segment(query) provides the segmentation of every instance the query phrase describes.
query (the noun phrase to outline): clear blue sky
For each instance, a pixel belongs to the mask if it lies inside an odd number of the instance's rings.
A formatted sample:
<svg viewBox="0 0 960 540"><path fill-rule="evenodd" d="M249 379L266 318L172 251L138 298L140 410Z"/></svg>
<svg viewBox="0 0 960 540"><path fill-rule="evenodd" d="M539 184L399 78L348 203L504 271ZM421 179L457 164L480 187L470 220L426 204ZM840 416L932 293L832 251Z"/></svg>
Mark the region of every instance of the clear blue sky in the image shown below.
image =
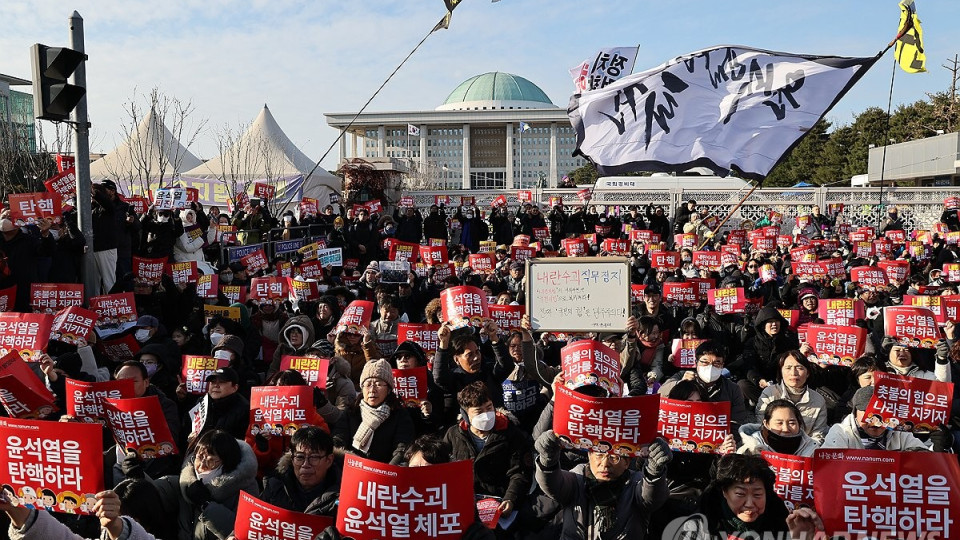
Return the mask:
<svg viewBox="0 0 960 540"><path fill-rule="evenodd" d="M120 141L125 101L154 87L183 100L191 100L208 127L191 150L204 160L216 154L216 130L227 124L234 126L251 121L266 102L287 134L311 158L318 159L337 135L324 121L323 112L356 111L444 12L442 0L379 0L344 2L297 0L204 1L78 0L70 7L60 2L5 0L0 4L0 73L30 79L29 48L32 43L68 46L67 18L75 7L85 19L93 151L107 152ZM540 86L557 106L565 106L573 89L567 70L605 46L641 44L636 71L653 67L672 57L717 44L734 44L797 53L871 57L894 37L899 14L896 0L789 1L643 0L610 1L556 0L464 0L456 12L450 29L433 34L367 110L427 110L435 108L459 82L482 72L501 71L524 76ZM916 0L925 35L929 73L916 75L897 72L893 104L914 102L928 93L948 89L949 73L940 66L960 52L960 0ZM836 123L849 123L857 112L871 106L886 107L893 52L889 52L827 116ZM322 165L335 169L336 149Z"/></svg>

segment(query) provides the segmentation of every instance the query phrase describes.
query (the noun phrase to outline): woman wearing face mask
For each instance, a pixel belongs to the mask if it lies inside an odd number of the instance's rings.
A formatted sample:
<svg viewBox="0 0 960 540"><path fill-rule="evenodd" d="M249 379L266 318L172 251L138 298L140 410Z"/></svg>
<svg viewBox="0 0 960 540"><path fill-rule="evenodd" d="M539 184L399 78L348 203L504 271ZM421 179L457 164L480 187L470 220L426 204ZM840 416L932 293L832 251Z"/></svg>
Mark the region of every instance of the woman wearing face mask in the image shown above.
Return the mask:
<svg viewBox="0 0 960 540"><path fill-rule="evenodd" d="M470 207L465 210L460 206L453 218L461 223L460 243L468 248L472 254L479 252L479 242L488 240L489 230L484 220L480 217L479 212L475 207Z"/></svg>
<svg viewBox="0 0 960 540"><path fill-rule="evenodd" d="M151 258L170 258L173 253L174 246L177 240L183 233L183 226L179 217L175 217L171 210L158 210L153 205L141 218L141 236L140 249L138 255Z"/></svg>
<svg viewBox="0 0 960 540"><path fill-rule="evenodd" d="M180 220L183 226L183 232L177 238L173 250L173 254L175 262L196 262L199 270L205 273L213 273L213 268L208 266L203 255L203 249L206 245L206 239L203 230L197 221L197 213L191 209L185 209L180 212Z"/></svg>
<svg viewBox="0 0 960 540"><path fill-rule="evenodd" d="M259 492L256 480L257 465L256 458L250 446L234 438L224 431L214 430L201 435L188 449L177 484L179 499L178 525L180 538L206 539L211 538L223 538L233 530L240 490L256 496ZM166 477L157 483L177 481L176 477Z"/></svg>
<svg viewBox="0 0 960 540"><path fill-rule="evenodd" d="M741 427L740 432L743 443L737 451L741 454L748 454L759 455L765 451L771 451L779 453L805 457L812 457L815 451L819 446L819 442L811 438L805 431L805 421L800 411L794 403L786 399L778 399L770 402L763 413L763 419L761 424L748 424Z"/></svg>
<svg viewBox="0 0 960 540"><path fill-rule="evenodd" d="M347 411L337 424L334 434L335 447L384 463L397 464L402 463L407 445L414 440L414 426L409 414L394 391L394 380L391 366L387 360L381 359L369 362L364 366L361 376L361 392L354 407Z"/></svg>
<svg viewBox="0 0 960 540"><path fill-rule="evenodd" d="M165 348L156 344L143 347L133 358L144 364L151 384L156 387L167 396L175 399L178 383L176 370L171 368L165 359L167 352Z"/></svg>
<svg viewBox="0 0 960 540"><path fill-rule="evenodd" d="M780 382L770 385L764 390L759 399L756 411L758 417L765 414L766 409L774 402L780 400L787 400L795 405L800 414L805 433L818 443L822 443L829 428L828 423L828 415L826 402L821 394L809 387L808 382L812 372L816 369L810 361L799 351L789 351L780 357Z"/></svg>

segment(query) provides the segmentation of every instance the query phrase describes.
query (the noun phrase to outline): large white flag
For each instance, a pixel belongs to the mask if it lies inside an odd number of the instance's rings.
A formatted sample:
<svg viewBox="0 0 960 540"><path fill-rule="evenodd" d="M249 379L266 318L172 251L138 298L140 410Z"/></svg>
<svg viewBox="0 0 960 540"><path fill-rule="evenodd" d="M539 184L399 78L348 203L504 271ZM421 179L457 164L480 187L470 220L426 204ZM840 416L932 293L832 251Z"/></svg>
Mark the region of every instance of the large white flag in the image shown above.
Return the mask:
<svg viewBox="0 0 960 540"><path fill-rule="evenodd" d="M594 162L601 176L638 171L682 172L693 167L706 167L722 177L735 170L745 178L762 179L800 139L866 72L879 57L859 58L811 56L767 51L738 46L721 46L678 57L656 68L626 77L601 89L574 95L568 108L568 115L577 134L577 153Z"/></svg>

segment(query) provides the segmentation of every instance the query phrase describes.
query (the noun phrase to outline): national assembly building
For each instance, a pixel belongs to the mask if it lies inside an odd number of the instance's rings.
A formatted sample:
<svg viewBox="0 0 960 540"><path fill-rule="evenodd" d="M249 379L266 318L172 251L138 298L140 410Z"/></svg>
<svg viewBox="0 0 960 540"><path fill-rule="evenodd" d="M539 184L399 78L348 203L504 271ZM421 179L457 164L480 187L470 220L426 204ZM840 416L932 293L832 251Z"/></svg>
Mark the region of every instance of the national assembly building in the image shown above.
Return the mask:
<svg viewBox="0 0 960 540"><path fill-rule="evenodd" d="M523 77L499 72L490 72L470 78L456 87L436 110L401 112L366 112L360 115L340 140L340 160L355 158L394 158L406 161L419 178L423 189L518 189L556 187L564 175L586 163L585 159L570 157L576 145L575 135L567 117L566 109L557 107L539 87ZM325 113L329 126L343 131L357 113Z"/></svg>

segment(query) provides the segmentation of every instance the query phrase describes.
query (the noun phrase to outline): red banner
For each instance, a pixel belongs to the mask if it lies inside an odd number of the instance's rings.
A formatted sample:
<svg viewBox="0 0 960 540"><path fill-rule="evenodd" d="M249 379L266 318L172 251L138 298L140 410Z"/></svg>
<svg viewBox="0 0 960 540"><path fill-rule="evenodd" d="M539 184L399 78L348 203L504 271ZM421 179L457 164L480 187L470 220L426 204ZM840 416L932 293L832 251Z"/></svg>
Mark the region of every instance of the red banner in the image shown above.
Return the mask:
<svg viewBox="0 0 960 540"><path fill-rule="evenodd" d="M135 281L152 285L156 285L161 282L165 267L167 263L167 258L159 258L153 259L133 256L132 260L133 264L133 274Z"/></svg>
<svg viewBox="0 0 960 540"><path fill-rule="evenodd" d="M178 453L177 447L170 430L157 395L137 398L107 398L104 402L104 409L116 443L129 451L134 451L142 459L149 459Z"/></svg>
<svg viewBox="0 0 960 540"><path fill-rule="evenodd" d="M501 332L505 333L521 330L520 323L522 318L525 313L525 306L519 305L488 305L489 315L498 326Z"/></svg>
<svg viewBox="0 0 960 540"><path fill-rule="evenodd" d="M588 242L584 239L568 239L570 238L561 240L562 247L565 252L567 257L574 257L587 256L589 253L589 249Z"/></svg>
<svg viewBox="0 0 960 540"><path fill-rule="evenodd" d="M218 297L219 276L216 274L205 274L197 277L196 284L196 293L198 297L208 299L214 299Z"/></svg>
<svg viewBox="0 0 960 540"><path fill-rule="evenodd" d="M53 316L48 314L42 314L8 312L0 314L0 355L5 355L12 351L18 352L25 361L39 361L39 356L45 352L49 339Z"/></svg>
<svg viewBox="0 0 960 540"><path fill-rule="evenodd" d="M474 521L476 512L473 485L472 461L468 460L414 468L394 466L347 454L344 459L342 486L337 514L337 529L343 535L359 540L377 540L385 538L405 538L411 540L446 539L459 539Z"/></svg>
<svg viewBox="0 0 960 540"><path fill-rule="evenodd" d="M423 246L419 246L420 259L429 266L432 265L446 265L449 261L446 247Z"/></svg>
<svg viewBox="0 0 960 540"><path fill-rule="evenodd" d="M35 193L9 193L8 198L10 218L18 227L37 223L42 218L53 218L57 223L62 213L62 198L57 193L43 192Z"/></svg>
<svg viewBox="0 0 960 540"><path fill-rule="evenodd" d="M482 326L483 320L490 317L486 296L482 290L471 286L459 286L445 289L440 293L441 307L441 320L452 322L454 328L462 328L468 326Z"/></svg>
<svg viewBox="0 0 960 540"><path fill-rule="evenodd" d="M662 437L668 441L671 449L684 452L709 453L716 453L730 432L730 401L714 402L699 402L669 399L661 397L659 407L658 430Z"/></svg>
<svg viewBox="0 0 960 540"><path fill-rule="evenodd" d="M280 371L291 369L298 371L309 385L325 390L327 382L327 376L329 369L329 359L323 358L305 357L282 355L279 367Z"/></svg>
<svg viewBox="0 0 960 540"><path fill-rule="evenodd" d="M821 299L818 304L818 315L827 325L848 326L854 326L857 320L865 318L865 313L864 304L861 300L845 298L830 298L828 299Z"/></svg>
<svg viewBox="0 0 960 540"><path fill-rule="evenodd" d="M806 340L815 351L810 360L836 365L850 366L853 362L863 354L867 339L867 330L857 326L842 326L826 324L810 324L806 325Z"/></svg>
<svg viewBox="0 0 960 540"><path fill-rule="evenodd" d="M267 200L274 199L276 191L276 186L263 182L255 182L253 188L254 186L254 191L253 195L256 198Z"/></svg>
<svg viewBox="0 0 960 540"><path fill-rule="evenodd" d="M426 366L406 369L392 369L395 385L395 392L402 401L407 404L413 403L419 406L420 403L427 400L428 385L427 370Z"/></svg>
<svg viewBox="0 0 960 540"><path fill-rule="evenodd" d="M883 427L897 431L933 431L947 423L950 417L953 398L954 384L882 372L874 372L874 392L865 412L864 421L875 427Z"/></svg>
<svg viewBox="0 0 960 540"><path fill-rule="evenodd" d="M657 270L670 271L678 269L681 264L680 252L672 252L658 251L650 254L651 262L651 266Z"/></svg>
<svg viewBox="0 0 960 540"><path fill-rule="evenodd" d="M663 304L667 307L695 307L699 304L698 297L698 288L694 282L666 282L662 284L662 294Z"/></svg>
<svg viewBox="0 0 960 540"><path fill-rule="evenodd" d="M86 422L96 422L107 418L104 408L105 399L109 399L134 398L134 382L130 379L125 379L97 382L89 382L65 378L65 384L66 414Z"/></svg>
<svg viewBox="0 0 960 540"><path fill-rule="evenodd" d="M262 433L272 436L291 435L300 427L320 425L320 417L313 403L314 389L310 386L260 386L251 388L249 433L254 436Z"/></svg>
<svg viewBox="0 0 960 540"><path fill-rule="evenodd" d="M43 182L48 192L55 193L62 198L66 198L76 192L76 175L74 166L61 171L61 172Z"/></svg>
<svg viewBox="0 0 960 540"><path fill-rule="evenodd" d="M370 301L358 300L353 300L344 311L336 327L335 332L339 334L343 332L349 333L367 335L374 307L374 303Z"/></svg>
<svg viewBox="0 0 960 540"><path fill-rule="evenodd" d="M289 294L287 278L272 277L254 278L251 281L249 295L250 299L260 303L265 302L270 302L278 304L286 300Z"/></svg>
<svg viewBox="0 0 960 540"><path fill-rule="evenodd" d="M708 302L713 308L718 315L722 315L736 313L743 313L745 309L746 299L743 287L734 288L712 289L708 291Z"/></svg>
<svg viewBox="0 0 960 540"><path fill-rule="evenodd" d="M197 261L188 261L186 262L178 262L170 263L168 267L168 273L171 277L174 283L178 285L188 285L197 281L198 276Z"/></svg>
<svg viewBox="0 0 960 540"><path fill-rule="evenodd" d="M59 172L64 172L69 169L75 168L75 163L76 159L74 156L70 156L62 154L56 154L56 161L57 167Z"/></svg>
<svg viewBox="0 0 960 540"><path fill-rule="evenodd" d="M695 369L697 360L696 353L696 349L699 345L708 340L704 339L674 339L672 345L672 364L679 369Z"/></svg>
<svg viewBox="0 0 960 540"><path fill-rule="evenodd" d="M884 327L886 335L895 338L900 345L910 347L934 349L937 343L940 338L940 332L933 314L929 309L918 307L883 307Z"/></svg>
<svg viewBox="0 0 960 540"><path fill-rule="evenodd" d="M241 491L236 513L233 536L238 540L305 540L315 538L328 527L334 525L334 519L329 517L301 513L283 509L269 504L246 493Z"/></svg>
<svg viewBox="0 0 960 540"><path fill-rule="evenodd" d="M814 507L813 458L765 451L760 454L770 465L776 476L774 487L777 494L784 502L790 510L798 506Z"/></svg>
<svg viewBox="0 0 960 540"><path fill-rule="evenodd" d="M0 358L0 402L6 410L9 416L20 418L43 417L56 410L53 394L17 353L11 352Z"/></svg>
<svg viewBox="0 0 960 540"><path fill-rule="evenodd" d="M397 338L398 344L408 341L414 342L421 346L427 354L428 360L432 359L438 348L438 341L437 332L440 326L439 324L427 324L405 323L398 323Z"/></svg>
<svg viewBox="0 0 960 540"><path fill-rule="evenodd" d="M652 442L657 435L657 424L660 396L656 395L630 397L592 398L558 385L555 389L555 410L553 424L554 431L565 446L582 450L591 450L599 452L610 452L626 456L640 456L642 448Z"/></svg>
<svg viewBox="0 0 960 540"><path fill-rule="evenodd" d="M208 385L206 378L216 370L222 368L229 366L229 360L205 356L183 355L182 369L181 374L188 393L195 395L202 395L206 393Z"/></svg>
<svg viewBox="0 0 960 540"><path fill-rule="evenodd" d="M76 514L93 514L92 496L104 489L102 426L95 424L50 422L45 421L1 418L0 423L0 440L4 441L0 458L7 465L0 470L0 484L9 485L19 497L18 505L61 513Z"/></svg>
<svg viewBox="0 0 960 540"><path fill-rule="evenodd" d="M52 314L71 306L82 306L84 289L83 284L58 283L31 283L31 296L30 305L34 312Z"/></svg>
<svg viewBox="0 0 960 540"><path fill-rule="evenodd" d="M878 450L822 449L816 451L813 468L816 481L814 487L816 510L823 522L827 537L845 533L859 537L890 538L957 538L960 534L960 521L950 515L960 497L960 465L954 455L935 452L894 452Z"/></svg>

